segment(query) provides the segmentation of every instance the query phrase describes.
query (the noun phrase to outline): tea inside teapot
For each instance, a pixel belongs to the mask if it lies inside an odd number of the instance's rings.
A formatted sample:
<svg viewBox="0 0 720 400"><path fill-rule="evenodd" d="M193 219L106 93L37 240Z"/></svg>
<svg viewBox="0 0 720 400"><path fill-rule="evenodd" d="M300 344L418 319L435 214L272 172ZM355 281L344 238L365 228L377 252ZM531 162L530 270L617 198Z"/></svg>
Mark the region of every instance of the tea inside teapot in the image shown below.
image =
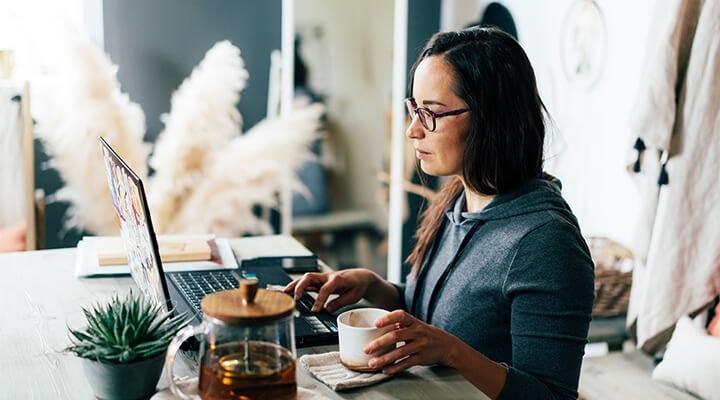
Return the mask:
<svg viewBox="0 0 720 400"><path fill-rule="evenodd" d="M198 391L202 399L294 399L296 395L296 364L293 356L288 349L273 343L250 340L224 344L208 351L203 358Z"/></svg>

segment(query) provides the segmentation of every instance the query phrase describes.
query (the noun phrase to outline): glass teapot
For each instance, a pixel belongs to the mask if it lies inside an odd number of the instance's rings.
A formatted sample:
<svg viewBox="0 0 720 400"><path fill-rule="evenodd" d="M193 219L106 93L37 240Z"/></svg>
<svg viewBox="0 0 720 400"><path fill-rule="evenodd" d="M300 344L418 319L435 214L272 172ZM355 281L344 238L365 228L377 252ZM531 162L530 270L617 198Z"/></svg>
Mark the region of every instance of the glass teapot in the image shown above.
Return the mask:
<svg viewBox="0 0 720 400"><path fill-rule="evenodd" d="M181 399L215 399L272 400L296 399L296 358L293 317L295 303L293 298L283 292L259 289L257 280L247 279L241 281L238 289L215 292L204 297L201 303L203 322L199 325L190 325L178 332L169 346L167 357L167 368L171 392ZM175 382L173 368L176 353L184 342L194 336L199 340L200 369L197 394L186 394Z"/></svg>

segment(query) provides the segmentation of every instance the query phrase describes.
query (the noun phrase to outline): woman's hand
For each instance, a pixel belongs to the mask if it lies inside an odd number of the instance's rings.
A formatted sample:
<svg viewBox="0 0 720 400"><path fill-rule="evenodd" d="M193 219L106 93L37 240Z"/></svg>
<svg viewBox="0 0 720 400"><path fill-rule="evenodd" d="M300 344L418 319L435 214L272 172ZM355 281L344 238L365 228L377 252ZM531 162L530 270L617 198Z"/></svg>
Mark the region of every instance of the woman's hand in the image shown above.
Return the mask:
<svg viewBox="0 0 720 400"><path fill-rule="evenodd" d="M294 291L294 299L299 300L305 291L316 291L318 295L312 308L314 312L320 311L324 305L328 312L332 312L346 305L354 304L367 295L368 290L370 286L383 280L380 276L370 270L358 268L356 269L350 269L329 273L306 273L300 278L288 284L284 290L287 294ZM331 294L336 294L339 296L328 302L328 299Z"/></svg>
<svg viewBox="0 0 720 400"><path fill-rule="evenodd" d="M394 374L416 365L431 365L435 364L447 366L451 366L455 351L462 342L454 336L436 327L425 323L402 310L396 310L376 320L376 327L382 327L395 324L396 329L378 338L366 346L364 351L369 354L384 348L391 347L396 343L403 342L405 344L370 360L368 365L372 368L382 368L382 372L386 374Z"/></svg>

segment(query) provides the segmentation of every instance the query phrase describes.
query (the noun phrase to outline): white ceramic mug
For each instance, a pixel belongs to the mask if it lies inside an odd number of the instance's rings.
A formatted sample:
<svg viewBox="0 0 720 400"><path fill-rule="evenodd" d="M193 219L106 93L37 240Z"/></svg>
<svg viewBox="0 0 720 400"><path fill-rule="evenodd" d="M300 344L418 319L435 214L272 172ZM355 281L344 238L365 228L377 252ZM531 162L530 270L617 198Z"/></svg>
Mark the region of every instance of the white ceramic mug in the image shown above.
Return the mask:
<svg viewBox="0 0 720 400"><path fill-rule="evenodd" d="M390 312L386 310L377 308L360 308L347 311L339 315L337 319L339 347L340 358L343 365L350 369L355 371L368 372L377 370L368 366L368 361L372 358L385 353L395 347L394 346L369 354L364 353L363 350L366 345L375 339L394 329L392 325L381 328L375 328L375 321L382 316Z"/></svg>

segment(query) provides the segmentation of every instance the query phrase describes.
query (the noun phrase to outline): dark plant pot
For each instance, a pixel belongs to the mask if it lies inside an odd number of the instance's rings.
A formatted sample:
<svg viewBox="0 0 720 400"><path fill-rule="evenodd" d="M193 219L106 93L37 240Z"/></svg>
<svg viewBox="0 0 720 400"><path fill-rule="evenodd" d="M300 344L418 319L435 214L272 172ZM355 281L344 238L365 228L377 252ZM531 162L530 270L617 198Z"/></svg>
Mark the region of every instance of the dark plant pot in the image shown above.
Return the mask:
<svg viewBox="0 0 720 400"><path fill-rule="evenodd" d="M87 359L81 359L87 379L96 397L103 400L138 400L150 398L156 391L156 387L162 372L165 360L165 352L155 357L126 364L106 364Z"/></svg>

